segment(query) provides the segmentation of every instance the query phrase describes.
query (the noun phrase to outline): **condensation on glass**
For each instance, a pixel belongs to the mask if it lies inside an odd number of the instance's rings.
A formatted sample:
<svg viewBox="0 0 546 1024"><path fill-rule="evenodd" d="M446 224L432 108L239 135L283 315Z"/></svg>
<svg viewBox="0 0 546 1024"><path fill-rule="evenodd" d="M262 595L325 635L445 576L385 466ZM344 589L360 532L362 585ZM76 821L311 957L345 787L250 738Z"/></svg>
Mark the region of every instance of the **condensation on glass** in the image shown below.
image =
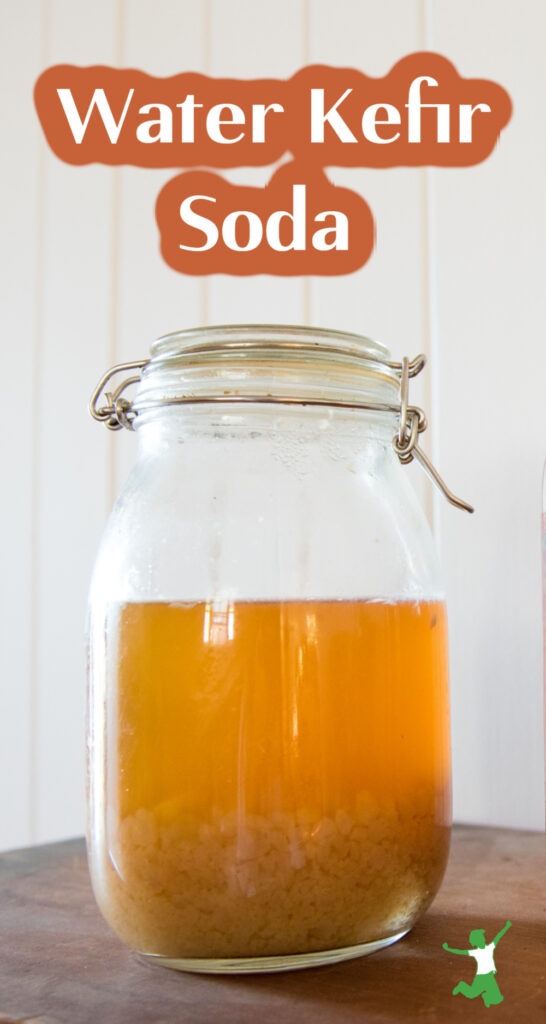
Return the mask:
<svg viewBox="0 0 546 1024"><path fill-rule="evenodd" d="M125 377L103 381L93 400L93 414L114 429L121 424L137 431L137 460L111 515L92 577L89 618L89 853L94 892L105 919L129 947L168 966L201 971L279 970L345 959L373 951L402 937L430 904L440 884L449 851L450 777L447 637L444 598L430 531L401 463L416 451L425 416L407 403L407 382L423 362L394 364L383 347L358 335L282 327L231 327L182 332L155 341L149 360L123 366ZM128 399L127 375L137 393Z"/></svg>

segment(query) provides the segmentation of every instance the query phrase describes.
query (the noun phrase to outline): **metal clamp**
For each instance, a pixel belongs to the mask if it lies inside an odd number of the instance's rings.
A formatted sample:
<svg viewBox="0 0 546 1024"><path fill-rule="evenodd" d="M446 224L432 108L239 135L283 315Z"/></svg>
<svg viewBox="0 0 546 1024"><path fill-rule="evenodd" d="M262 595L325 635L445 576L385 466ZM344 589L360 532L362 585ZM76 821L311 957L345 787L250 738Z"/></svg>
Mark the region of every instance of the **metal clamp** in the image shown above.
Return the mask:
<svg viewBox="0 0 546 1024"><path fill-rule="evenodd" d="M137 414L131 402L120 397L131 384L139 383L143 371L149 360L141 360L116 365L109 370L101 379L91 398L89 405L89 412L95 421L104 422L108 429L116 431L123 427L134 430L134 421ZM127 378L112 392L104 390L109 381L117 375L137 368L140 372ZM99 407L98 402L104 391L104 399L107 404Z"/></svg>
<svg viewBox="0 0 546 1024"><path fill-rule="evenodd" d="M409 385L409 367L408 360L404 357L401 366L399 433L393 438L393 447L402 464L409 463L415 458L451 504L470 513L474 513L474 508L469 504L452 493L426 455L418 445L419 434L427 428L427 420L422 410L408 405Z"/></svg>
<svg viewBox="0 0 546 1024"><path fill-rule="evenodd" d="M336 399L317 399L288 396L277 397L270 395L226 395L182 396L149 403L141 402L137 408L132 402L121 397L128 387L139 382L143 372L150 362L146 359L115 365L101 378L91 398L89 410L92 417L114 431L124 428L134 431L134 424L139 412L161 405L228 403L272 404L335 407L394 413L399 414L399 429L393 440L393 448L402 464L407 464L415 458L450 503L458 508L473 513L473 507L452 493L418 444L419 436L427 427L427 419L422 409L409 405L409 380L418 375L426 364L426 357L422 353L410 362L405 356L401 363L389 362L384 363L400 375L400 404L352 402ZM112 391L105 390L108 383L120 373L127 373L133 370L140 371L123 379L120 385ZM188 356L211 349L209 345L198 345L187 351ZM246 342L244 348L264 348L261 342L250 343ZM290 342L286 347L308 351L305 347ZM98 404L102 396L106 402L103 406ZM229 348L236 348L235 344L231 342Z"/></svg>

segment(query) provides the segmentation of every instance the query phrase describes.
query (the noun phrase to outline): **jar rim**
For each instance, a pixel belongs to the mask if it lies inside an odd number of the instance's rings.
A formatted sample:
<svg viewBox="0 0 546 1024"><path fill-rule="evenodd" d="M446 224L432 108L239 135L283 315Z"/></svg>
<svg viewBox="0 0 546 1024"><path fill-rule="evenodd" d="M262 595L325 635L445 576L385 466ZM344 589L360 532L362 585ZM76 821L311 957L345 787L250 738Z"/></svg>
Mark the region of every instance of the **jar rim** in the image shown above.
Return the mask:
<svg viewBox="0 0 546 1024"><path fill-rule="evenodd" d="M287 324L251 324L244 323L205 326L183 329L160 336L151 344L151 363L156 364L196 351L213 353L235 348L247 348L269 350L278 349L286 352L296 348L310 355L314 353L321 355L347 355L365 360L389 365L390 353L386 346L364 335L322 327Z"/></svg>
<svg viewBox="0 0 546 1024"><path fill-rule="evenodd" d="M133 407L138 413L165 405L211 402L266 400L272 403L301 403L357 405L368 402L392 412L399 408L394 400L399 392L402 365L391 362L388 348L366 337L355 333L306 326L275 324L231 324L185 329L162 336L152 343L149 360L143 362Z"/></svg>

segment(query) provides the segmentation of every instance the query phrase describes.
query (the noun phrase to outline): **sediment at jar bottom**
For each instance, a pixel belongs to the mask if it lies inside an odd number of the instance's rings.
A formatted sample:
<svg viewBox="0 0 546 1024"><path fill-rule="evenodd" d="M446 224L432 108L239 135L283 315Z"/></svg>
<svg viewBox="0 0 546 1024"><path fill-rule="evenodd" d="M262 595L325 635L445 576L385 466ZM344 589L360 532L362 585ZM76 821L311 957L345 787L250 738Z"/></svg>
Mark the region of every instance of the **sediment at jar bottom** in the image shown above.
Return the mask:
<svg viewBox="0 0 546 1024"><path fill-rule="evenodd" d="M104 915L125 943L141 952L182 959L287 956L373 942L406 931L432 900L440 883L447 856L450 813L449 719L447 697L447 636L445 607L439 601L294 601L113 604L93 627L95 673L106 680L104 698L98 690L93 714L99 728L90 741L91 861L95 892Z"/></svg>
<svg viewBox="0 0 546 1024"><path fill-rule="evenodd" d="M332 949L378 940L407 930L432 901L443 876L449 848L449 828L437 824L430 800L420 798L400 809L393 801L380 803L363 793L351 813L339 808L334 816L317 817L304 810L294 814L275 814L270 817L215 813L206 821L161 823L165 813L141 809L122 820L107 850L92 851L92 871L96 895L104 916L127 945L141 952L175 958L224 958L286 955Z"/></svg>

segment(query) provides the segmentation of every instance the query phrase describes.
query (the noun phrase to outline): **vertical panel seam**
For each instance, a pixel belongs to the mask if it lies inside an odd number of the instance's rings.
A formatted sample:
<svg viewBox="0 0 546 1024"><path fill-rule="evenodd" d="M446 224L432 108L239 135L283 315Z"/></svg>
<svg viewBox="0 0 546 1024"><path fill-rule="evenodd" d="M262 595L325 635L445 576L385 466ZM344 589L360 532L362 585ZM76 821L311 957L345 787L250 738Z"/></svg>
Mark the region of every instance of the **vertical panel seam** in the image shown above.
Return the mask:
<svg viewBox="0 0 546 1024"><path fill-rule="evenodd" d="M202 58L203 74L211 74L212 56L212 0L205 0L203 7L203 19L202 30L203 34L202 53ZM208 325L209 321L209 309L210 299L209 278L205 276L200 279L200 317L202 326Z"/></svg>
<svg viewBox="0 0 546 1024"><path fill-rule="evenodd" d="M432 457L435 465L441 464L440 449L439 380L439 367L440 355L437 268L437 245L436 222L437 209L436 198L436 169L428 166L426 173L427 220L428 230L428 301L430 338L429 405L433 427L431 446ZM438 549L441 550L441 518L442 497L437 488L432 488L432 513L433 531ZM431 0L423 0L424 8L424 39L426 48L432 50L433 27Z"/></svg>
<svg viewBox="0 0 546 1024"><path fill-rule="evenodd" d="M110 169L111 179L111 237L112 241L111 262L110 314L109 360L111 366L118 362L119 343L121 270L120 266L121 236L122 167L114 167ZM109 432L107 457L107 478L105 490L106 506L105 512L107 515L114 502L118 486L118 464L116 440L115 435ZM115 60L118 67L122 67L124 50L124 33L126 21L124 0L118 0L116 14Z"/></svg>
<svg viewBox="0 0 546 1024"><path fill-rule="evenodd" d="M311 18L310 0L302 0L302 8L301 12L302 20L302 32L303 66L310 64L311 54L311 34L310 30ZM309 276L305 276L302 282L302 304L304 324L309 325L312 323L312 316L313 312L312 305L312 280Z"/></svg>
<svg viewBox="0 0 546 1024"><path fill-rule="evenodd" d="M430 410L431 428L429 443L433 462L438 465L438 437L439 423L437 414L438 346L435 261L436 252L434 222L434 181L431 168L425 167L421 170L422 192L423 270L423 313L428 369L425 382L426 408ZM439 532L440 528L439 502L440 498L438 490L427 481L425 497L428 516L438 548L440 544ZM430 0L419 0L421 44L424 50L431 50L431 21Z"/></svg>
<svg viewBox="0 0 546 1024"><path fill-rule="evenodd" d="M43 326L45 298L44 291L47 174L46 163L46 142L40 132L37 168L37 212L34 272L35 306L32 354L31 388L32 398L31 487L30 584L30 609L29 622L30 644L29 687L29 719L28 724L29 760L28 827L30 844L35 843L37 834L37 753L38 725L37 720L39 627L40 617L39 601L40 593L40 529L39 524L41 501L41 435L43 348L44 343ZM41 37L41 51L42 69L47 67L50 48L51 0L42 0Z"/></svg>

